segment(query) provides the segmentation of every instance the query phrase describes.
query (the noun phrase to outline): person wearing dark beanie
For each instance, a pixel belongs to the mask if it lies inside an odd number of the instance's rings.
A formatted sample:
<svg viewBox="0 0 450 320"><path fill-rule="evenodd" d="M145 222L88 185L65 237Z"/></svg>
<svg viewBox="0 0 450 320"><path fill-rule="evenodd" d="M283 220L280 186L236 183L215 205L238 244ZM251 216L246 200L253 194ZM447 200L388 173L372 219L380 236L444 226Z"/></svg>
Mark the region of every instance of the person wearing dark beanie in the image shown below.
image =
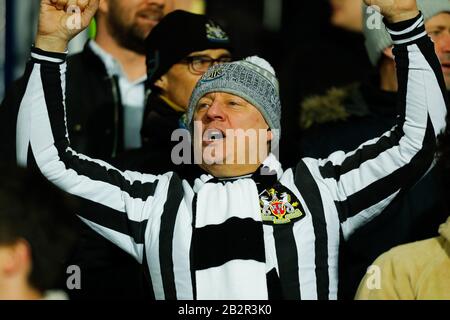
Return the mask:
<svg viewBox="0 0 450 320"><path fill-rule="evenodd" d="M211 50L220 49L228 51L227 56L230 56L232 49L230 38L224 30L217 24L204 15L200 15L180 10L176 10L165 17L158 26L157 25L147 38L145 43L147 56L148 80L151 87L156 81L169 71L172 67L183 59L195 52L207 50Z"/></svg>
<svg viewBox="0 0 450 320"><path fill-rule="evenodd" d="M119 156L115 165L121 168L150 172L162 172L174 170L174 166L170 156L174 145L171 141L172 133L177 129L185 127L185 113L188 108L189 100L196 84L201 77L212 65L231 61L233 50L232 42L229 36L220 25L204 15L195 14L185 11L177 10L167 14L152 31L145 41L147 70L146 92L147 100L141 133L142 143L142 148Z"/></svg>
<svg viewBox="0 0 450 320"><path fill-rule="evenodd" d="M180 10L176 10L165 17L159 25L155 27L146 40L145 44L146 48L148 77L147 82L147 92L155 93L163 97L164 101L177 111L186 111L190 96L196 83L212 64L216 62L230 62L232 49L230 39L226 32L216 23L210 20L207 16L195 14Z"/></svg>

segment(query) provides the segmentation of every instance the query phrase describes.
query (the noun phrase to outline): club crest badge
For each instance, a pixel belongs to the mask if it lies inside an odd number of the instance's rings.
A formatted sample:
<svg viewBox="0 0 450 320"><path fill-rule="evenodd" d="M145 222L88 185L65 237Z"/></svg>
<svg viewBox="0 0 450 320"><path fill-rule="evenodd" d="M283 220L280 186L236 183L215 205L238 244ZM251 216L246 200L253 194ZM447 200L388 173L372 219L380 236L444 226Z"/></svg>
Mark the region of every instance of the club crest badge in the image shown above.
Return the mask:
<svg viewBox="0 0 450 320"><path fill-rule="evenodd" d="M218 65L211 68L202 76L201 81L203 82L207 82L215 80L221 78L225 73L225 69L223 65Z"/></svg>
<svg viewBox="0 0 450 320"><path fill-rule="evenodd" d="M206 28L206 34L209 41L218 42L228 42L229 38L225 31L218 25L211 21L205 24Z"/></svg>
<svg viewBox="0 0 450 320"><path fill-rule="evenodd" d="M304 211L301 206L300 201L286 188L280 185L278 186L264 191L260 196L261 215L263 223L277 225L281 225L291 223L301 219L305 217Z"/></svg>

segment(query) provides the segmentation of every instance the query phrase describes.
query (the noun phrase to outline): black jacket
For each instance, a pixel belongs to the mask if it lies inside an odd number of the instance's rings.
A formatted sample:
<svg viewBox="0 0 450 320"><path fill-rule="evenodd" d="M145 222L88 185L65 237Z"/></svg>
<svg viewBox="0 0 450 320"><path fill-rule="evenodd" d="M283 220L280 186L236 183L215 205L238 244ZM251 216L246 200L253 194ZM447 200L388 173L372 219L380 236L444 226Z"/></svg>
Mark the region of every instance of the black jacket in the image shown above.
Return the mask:
<svg viewBox="0 0 450 320"><path fill-rule="evenodd" d="M340 253L339 274L339 291L341 299L353 299L356 290L369 265L381 254L395 246L437 236L436 231L441 223L445 222L448 215L445 199L445 193L440 176L440 169L438 165L409 191L400 195L377 217L369 224L356 231L346 242L342 242ZM340 103L345 109L347 113L347 119L316 125L303 133L300 148L302 157L326 158L334 151L341 150L347 152L354 150L361 144L377 137L388 131L397 123L397 103L396 94L379 90L376 86L377 78L371 81L352 88L341 99Z"/></svg>
<svg viewBox="0 0 450 320"><path fill-rule="evenodd" d="M106 69L102 61L91 49L88 42L81 53L72 56L68 59L67 86L66 84L67 96L66 100L68 128L73 148L78 151L91 157L103 160L108 160L115 156L123 150L123 110L117 78L108 76ZM25 92L25 87L31 70L26 70L24 76L13 84L8 90L0 108L0 133L6 142L0 146L0 158L15 162L15 123L22 98Z"/></svg>
<svg viewBox="0 0 450 320"><path fill-rule="evenodd" d="M83 52L68 59L67 88L67 114L69 134L75 149L92 157L103 159L108 159L123 151L124 142L123 135L123 110L117 77L109 77L102 61L90 48L87 43Z"/></svg>
<svg viewBox="0 0 450 320"><path fill-rule="evenodd" d="M91 49L88 42L82 52L68 58L66 94L67 117L69 134L74 149L93 158L109 161L123 150L123 114L118 79L109 77L102 61ZM80 222L78 226L79 240L76 249L67 265L78 265L81 269L82 289L69 292L71 299L102 299L145 298L149 297L148 287L145 282L141 266L130 256ZM16 125L18 112L31 71L28 67L23 77L13 84L8 91L0 109L0 133L2 140L0 147L0 159L16 164ZM83 211L95 212L101 215L101 210L86 203L82 203ZM61 287L65 289L65 281Z"/></svg>
<svg viewBox="0 0 450 320"><path fill-rule="evenodd" d="M161 99L157 93L152 93L148 99L144 114L144 118L141 132L142 142L142 148L135 150L124 152L112 161L113 165L122 170L129 170L155 174L165 173L170 171L183 172L187 176L195 175L191 165L188 171L185 165L175 165L172 158L172 150L183 140L176 141L172 141L172 135L174 131L183 127L183 119L184 113L176 111L168 105L165 101Z"/></svg>

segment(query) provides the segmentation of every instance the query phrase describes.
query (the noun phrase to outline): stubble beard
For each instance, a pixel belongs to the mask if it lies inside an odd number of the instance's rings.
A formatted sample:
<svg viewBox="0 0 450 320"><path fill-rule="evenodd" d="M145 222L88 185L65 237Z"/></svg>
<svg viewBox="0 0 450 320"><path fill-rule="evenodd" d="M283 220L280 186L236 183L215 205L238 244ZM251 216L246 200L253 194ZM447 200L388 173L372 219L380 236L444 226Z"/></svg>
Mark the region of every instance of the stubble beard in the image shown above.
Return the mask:
<svg viewBox="0 0 450 320"><path fill-rule="evenodd" d="M124 22L120 12L113 10L108 17L108 23L110 30L113 37L121 47L122 47L140 54L145 54L145 40L149 33L150 33L151 29L147 27L141 26L135 21L131 24Z"/></svg>

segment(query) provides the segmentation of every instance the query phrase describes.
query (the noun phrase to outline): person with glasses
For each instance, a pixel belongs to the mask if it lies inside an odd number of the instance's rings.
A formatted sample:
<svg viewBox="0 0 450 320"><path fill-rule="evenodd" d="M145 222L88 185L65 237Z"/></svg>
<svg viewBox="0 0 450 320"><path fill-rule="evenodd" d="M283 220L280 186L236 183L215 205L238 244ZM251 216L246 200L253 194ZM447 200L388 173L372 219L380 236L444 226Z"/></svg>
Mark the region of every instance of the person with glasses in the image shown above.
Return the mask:
<svg viewBox="0 0 450 320"><path fill-rule="evenodd" d="M323 159L303 158L294 167L284 170L274 154L267 151L267 144L276 143L281 129L281 108L278 80L270 63L258 57L213 66L201 77L192 93L186 118L187 126L194 136L192 143L200 146L200 161L195 164L202 171L193 182L178 171L161 174L147 174L131 171L121 171L107 163L84 156L72 149L65 125L64 84L66 79L65 50L69 42L79 31L68 30L59 25L70 17L63 9L72 0L42 0L38 32L28 68L32 70L17 122L18 141L17 148L21 164L37 165L46 178L63 190L111 212L104 214L98 211L78 211L79 217L94 230L130 254L144 267L148 285L156 299L178 300L291 300L336 299L338 295L338 274L339 246L355 231L381 213L392 200L415 184L434 164L438 136L446 128L447 100L442 69L424 26L424 15L420 13L415 0L364 0L366 4L377 5L383 14L393 40L398 72L399 93L398 100L399 113L398 124L379 138L368 141L354 152L346 153L339 151ZM76 1L83 6L82 23L86 27L98 7L99 0ZM154 77L155 66L164 65L163 55L156 54L149 62L150 78L159 80L169 69ZM256 144L249 140L237 147L238 131L258 133ZM182 36L193 34L187 30L176 35L179 42L187 42ZM179 43L170 38L168 32L163 39L176 47ZM206 34L215 37L221 33L215 28Z"/></svg>
<svg viewBox="0 0 450 320"><path fill-rule="evenodd" d="M125 153L117 158L114 164L120 168L149 172L162 172L180 170L174 164L171 157L172 150L178 142L171 142L172 134L175 130L185 127L185 113L188 107L190 97L196 84L205 72L213 65L231 62L233 49L232 43L229 36L220 25L204 15L200 15L180 10L176 10L166 15L152 31L146 41L147 66L148 74L146 86L147 101L141 133L142 141L142 148Z"/></svg>
<svg viewBox="0 0 450 320"><path fill-rule="evenodd" d="M187 64L191 73L196 74L202 75L212 66L216 64L228 63L232 61L231 57L227 56L223 56L217 59L214 59L209 56L205 55L194 55L185 58L180 62Z"/></svg>

